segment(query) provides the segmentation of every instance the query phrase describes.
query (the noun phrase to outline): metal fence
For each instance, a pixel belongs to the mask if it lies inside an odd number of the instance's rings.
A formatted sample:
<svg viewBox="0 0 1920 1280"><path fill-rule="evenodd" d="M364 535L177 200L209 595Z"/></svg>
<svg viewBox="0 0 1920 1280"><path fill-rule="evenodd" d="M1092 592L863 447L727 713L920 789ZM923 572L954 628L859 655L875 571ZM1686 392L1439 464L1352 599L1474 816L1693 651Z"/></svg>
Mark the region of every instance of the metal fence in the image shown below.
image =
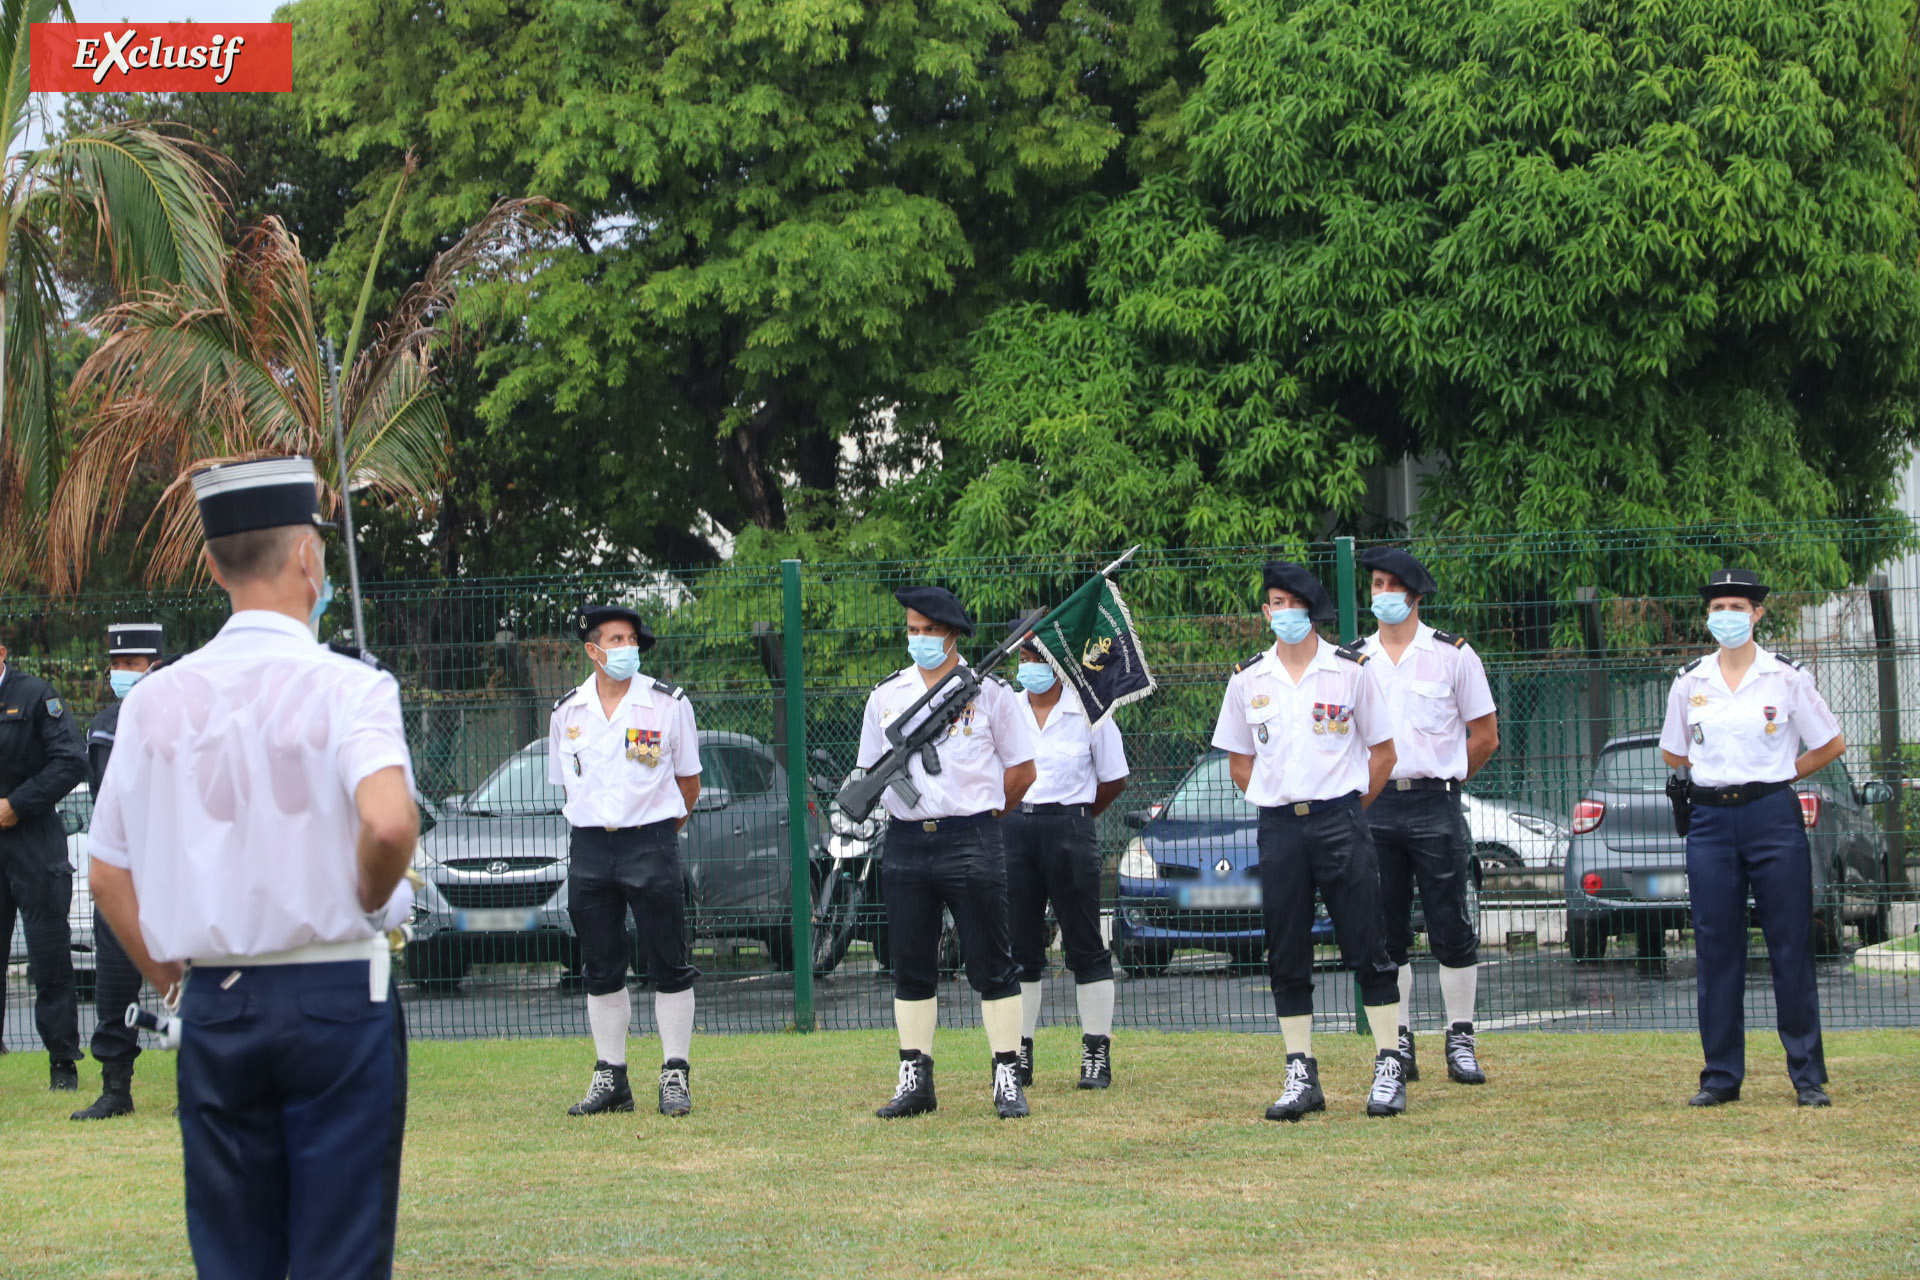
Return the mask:
<svg viewBox="0 0 1920 1280"><path fill-rule="evenodd" d="M565 909L566 829L543 759L549 708L590 671L569 621L583 598L633 604L660 636L644 670L689 691L702 730L703 798L682 836L703 1032L890 1026L887 930L877 871L829 855L865 845L830 803L853 761L867 691L906 663L896 586L932 580L955 588L980 625L969 652L983 653L1022 609L1055 603L1111 556L1106 552L1025 560L750 564L565 578L374 584L366 592L371 647L398 672L427 823L417 864L427 879L402 984L415 1036L586 1035L578 952ZM1623 531L1413 543L1442 585L1422 617L1470 638L1484 656L1500 712L1501 750L1468 788L1467 815L1476 846L1482 1028L1691 1028L1693 967L1680 842L1639 818L1664 811L1664 770L1643 734L1658 726L1676 666L1711 647L1695 585L1722 562L1758 566L1777 586L1759 637L1815 670L1850 745L1845 760L1801 787L1814 850L1822 1009L1829 1026L1913 1024L1919 916L1906 846L1917 816L1905 776L1920 747L1920 598L1901 571L1917 537L1905 520L1865 523ZM1368 590L1350 538L1278 547L1140 552L1121 579L1161 689L1118 713L1132 767L1129 789L1098 826L1107 865L1105 920L1125 975L1117 1015L1121 1027L1273 1029L1257 910L1231 894L1193 895L1195 885L1246 885L1254 818L1207 747L1231 663L1270 643L1257 609L1260 564L1278 553L1308 563L1337 592L1340 639L1358 635ZM109 697L102 641L109 622L160 620L176 653L204 644L226 619L225 598L207 591L0 601L0 637L20 665L50 678L83 717ZM90 974L92 921L84 890L85 796L73 797L74 936L83 989ZM8 980L5 1044L34 1046L24 952L16 935ZM1354 986L1325 946L1318 978L1323 1026L1355 1023ZM1431 958L1419 954L1412 1022L1437 1027L1442 1016ZM973 1022L978 1003L959 976L942 984L943 1022ZM1771 993L1757 958L1748 1009L1755 1026L1771 1020ZM1074 1018L1064 981L1050 988L1046 1023ZM1613 806L1596 820L1582 800L1598 793ZM1606 876L1599 898L1582 888L1588 873ZM347 626L338 604L327 631ZM942 954L958 969L957 939Z"/></svg>

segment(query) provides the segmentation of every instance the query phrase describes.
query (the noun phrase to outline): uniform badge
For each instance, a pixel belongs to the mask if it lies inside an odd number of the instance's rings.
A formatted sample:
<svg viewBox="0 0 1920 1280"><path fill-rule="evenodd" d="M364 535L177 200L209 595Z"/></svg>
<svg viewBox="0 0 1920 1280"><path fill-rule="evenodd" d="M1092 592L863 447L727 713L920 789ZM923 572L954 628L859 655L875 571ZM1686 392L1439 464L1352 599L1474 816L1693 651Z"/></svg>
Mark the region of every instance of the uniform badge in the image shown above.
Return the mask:
<svg viewBox="0 0 1920 1280"><path fill-rule="evenodd" d="M577 725L569 725L566 730L566 737L570 740L577 740L580 738L582 731L581 727Z"/></svg>
<svg viewBox="0 0 1920 1280"><path fill-rule="evenodd" d="M1775 722L1778 708L1774 706L1764 706L1763 711L1766 720L1765 733L1769 735L1777 734L1779 726Z"/></svg>
<svg viewBox="0 0 1920 1280"><path fill-rule="evenodd" d="M1267 724L1263 723L1256 727L1256 734L1258 741L1262 744L1266 744L1269 740L1269 730ZM1320 726L1316 726L1316 731L1319 731Z"/></svg>
<svg viewBox="0 0 1920 1280"><path fill-rule="evenodd" d="M1323 734L1327 731L1325 722L1326 710L1326 703L1314 703L1312 710L1313 725L1311 730L1316 734Z"/></svg>
<svg viewBox="0 0 1920 1280"><path fill-rule="evenodd" d="M1351 718L1352 710L1351 706L1333 706L1329 708L1332 715L1332 727L1334 731L1343 735L1351 732Z"/></svg>
<svg viewBox="0 0 1920 1280"><path fill-rule="evenodd" d="M627 729L626 734L628 759L655 768L661 761L661 730Z"/></svg>
<svg viewBox="0 0 1920 1280"><path fill-rule="evenodd" d="M1708 704L1708 698L1706 694L1702 693L1695 693L1689 697L1689 704L1694 707L1702 707Z"/></svg>
<svg viewBox="0 0 1920 1280"><path fill-rule="evenodd" d="M64 704L60 698L47 698L45 705L48 715L56 719L61 717L64 712Z"/></svg>
<svg viewBox="0 0 1920 1280"><path fill-rule="evenodd" d="M1260 694L1253 697L1250 704L1252 708L1257 709L1264 708L1270 704L1270 697L1264 694Z"/></svg>
<svg viewBox="0 0 1920 1280"><path fill-rule="evenodd" d="M1692 726L1692 741L1696 744L1703 744L1704 740L1703 731L1703 726L1697 723Z"/></svg>

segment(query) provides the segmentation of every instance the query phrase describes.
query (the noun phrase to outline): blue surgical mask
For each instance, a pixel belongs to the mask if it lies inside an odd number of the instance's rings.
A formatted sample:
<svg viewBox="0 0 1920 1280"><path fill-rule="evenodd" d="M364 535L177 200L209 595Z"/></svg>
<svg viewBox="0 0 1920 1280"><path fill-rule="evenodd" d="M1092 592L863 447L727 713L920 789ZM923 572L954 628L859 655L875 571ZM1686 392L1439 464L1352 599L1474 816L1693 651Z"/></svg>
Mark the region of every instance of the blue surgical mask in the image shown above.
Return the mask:
<svg viewBox="0 0 1920 1280"><path fill-rule="evenodd" d="M629 680L640 670L640 655L637 646L629 645L604 649L605 659L603 666L608 677L615 682L623 682Z"/></svg>
<svg viewBox="0 0 1920 1280"><path fill-rule="evenodd" d="M914 663L923 670L936 670L947 660L946 637L926 635L910 635L907 642L908 652Z"/></svg>
<svg viewBox="0 0 1920 1280"><path fill-rule="evenodd" d="M1044 693L1054 685L1056 678L1054 670L1049 663L1020 662L1018 666L1018 676L1021 687L1030 693Z"/></svg>
<svg viewBox="0 0 1920 1280"><path fill-rule="evenodd" d="M1723 610L1709 614L1708 628L1718 643L1724 648L1737 648L1743 645L1752 637L1752 615L1746 612Z"/></svg>
<svg viewBox="0 0 1920 1280"><path fill-rule="evenodd" d="M1410 616L1411 610L1404 592L1383 592L1372 597L1371 609L1375 617L1384 624L1393 625L1403 622Z"/></svg>
<svg viewBox="0 0 1920 1280"><path fill-rule="evenodd" d="M114 670L109 673L110 685L116 697L123 699L143 677L145 673L131 670Z"/></svg>
<svg viewBox="0 0 1920 1280"><path fill-rule="evenodd" d="M321 619L334 597L334 589L330 578L323 578L318 596L310 614L309 627L318 636Z"/></svg>
<svg viewBox="0 0 1920 1280"><path fill-rule="evenodd" d="M1308 611L1303 608L1275 609L1270 616L1270 625L1274 633L1283 643L1296 644L1306 639L1312 630L1312 622Z"/></svg>

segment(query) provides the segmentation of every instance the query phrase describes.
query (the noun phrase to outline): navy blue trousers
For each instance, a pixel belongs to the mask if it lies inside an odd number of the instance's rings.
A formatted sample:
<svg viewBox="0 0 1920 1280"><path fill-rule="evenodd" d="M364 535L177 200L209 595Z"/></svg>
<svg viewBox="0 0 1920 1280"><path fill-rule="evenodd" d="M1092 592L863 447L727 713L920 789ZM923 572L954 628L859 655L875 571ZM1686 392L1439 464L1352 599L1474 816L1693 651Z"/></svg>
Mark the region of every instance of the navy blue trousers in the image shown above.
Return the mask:
<svg viewBox="0 0 1920 1280"><path fill-rule="evenodd" d="M1026 814L1015 810L1001 821L1006 860L1012 951L1022 982L1042 981L1050 932L1045 913L1050 900L1060 927L1066 963L1079 985L1113 979L1111 953L1100 937L1100 895L1103 860L1096 841L1094 817L1063 814Z"/></svg>
<svg viewBox="0 0 1920 1280"><path fill-rule="evenodd" d="M396 992L380 1003L369 997L367 962L195 969L182 999L178 1079L189 1239L198 1274L227 1280L389 1277L392 1269L407 1082L406 1024Z"/></svg>
<svg viewBox="0 0 1920 1280"><path fill-rule="evenodd" d="M1823 1085L1826 1079L1811 940L1812 898L1810 850L1796 793L1790 787L1743 805L1727 807L1695 806L1685 848L1698 968L1698 1008L1705 1065L1700 1078L1702 1087L1737 1091L1745 1075L1744 996L1748 948L1748 895L1753 898L1753 915L1764 936L1772 972L1778 1033L1786 1052L1789 1076L1797 1089Z"/></svg>
<svg viewBox="0 0 1920 1280"><path fill-rule="evenodd" d="M131 1062L141 1053L137 1030L126 1025L125 1012L128 1006L136 1003L142 986L143 978L101 913L95 908L94 920L96 996L98 1017L91 1039L91 1055L100 1062Z"/></svg>
<svg viewBox="0 0 1920 1280"><path fill-rule="evenodd" d="M1269 979L1278 1018L1313 1014L1313 929L1315 889L1327 907L1342 960L1354 972L1366 1007L1398 1002L1398 972L1382 942L1378 901L1380 884L1375 847L1358 798L1311 815L1296 816L1286 807L1261 808L1257 835L1264 924L1269 952Z"/></svg>
<svg viewBox="0 0 1920 1280"><path fill-rule="evenodd" d="M624 990L630 960L625 921L630 909L645 953L650 983L658 995L690 990L701 973L691 962L685 915L686 892L675 821L668 819L634 829L570 828L568 891L569 912L581 950L586 993L606 996Z"/></svg>
<svg viewBox="0 0 1920 1280"><path fill-rule="evenodd" d="M984 1001L1018 996L1019 978L1012 955L1009 928L1007 864L998 819L950 831L924 833L919 822L895 820L888 824L882 863L882 882L897 1000L916 1001L936 998L943 905L952 914L960 941L969 983Z"/></svg>
<svg viewBox="0 0 1920 1280"><path fill-rule="evenodd" d="M1407 964L1412 938L1412 891L1417 882L1431 949L1439 964L1452 968L1473 967L1477 962L1478 931L1467 911L1467 887L1470 876L1471 847L1458 792L1427 790L1400 792L1387 788L1366 813L1379 867L1383 935L1389 957L1398 966Z"/></svg>

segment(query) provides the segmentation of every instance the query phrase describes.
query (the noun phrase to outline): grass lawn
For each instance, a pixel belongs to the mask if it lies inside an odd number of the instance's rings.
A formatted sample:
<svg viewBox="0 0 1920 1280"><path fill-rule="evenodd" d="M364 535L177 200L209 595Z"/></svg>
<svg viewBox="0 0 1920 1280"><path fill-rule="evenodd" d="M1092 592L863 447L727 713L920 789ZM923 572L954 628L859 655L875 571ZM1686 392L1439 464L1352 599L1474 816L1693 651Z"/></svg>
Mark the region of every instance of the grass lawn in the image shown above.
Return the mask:
<svg viewBox="0 0 1920 1280"><path fill-rule="evenodd" d="M695 1042L695 1115L672 1123L648 1112L580 1121L562 1113L584 1087L592 1053L578 1040L415 1044L397 1272L404 1276L877 1276L1888 1277L1920 1273L1920 1032L1842 1032L1826 1039L1836 1106L1821 1112L1796 1110L1772 1035L1751 1037L1752 1073L1740 1104L1707 1112L1686 1109L1699 1064L1692 1035L1502 1034L1481 1040L1493 1084L1473 1090L1444 1083L1438 1037L1421 1037L1425 1071L1404 1118L1370 1122L1360 1113L1370 1068L1370 1044L1348 1034L1316 1042L1331 1112L1293 1127L1260 1119L1282 1076L1278 1036L1124 1033L1116 1039L1116 1088L1104 1095L1073 1090L1077 1034L1043 1030L1032 1120L1000 1123L987 1104L986 1046L979 1032L942 1033L937 1049L940 1113L890 1125L870 1118L894 1080L894 1040L880 1033L716 1037ZM44 1055L0 1057L0 1274L10 1278L188 1275L170 1055L150 1051L139 1061L137 1117L81 1126L64 1118L98 1086L97 1068L84 1063L81 1097L45 1093Z"/></svg>

